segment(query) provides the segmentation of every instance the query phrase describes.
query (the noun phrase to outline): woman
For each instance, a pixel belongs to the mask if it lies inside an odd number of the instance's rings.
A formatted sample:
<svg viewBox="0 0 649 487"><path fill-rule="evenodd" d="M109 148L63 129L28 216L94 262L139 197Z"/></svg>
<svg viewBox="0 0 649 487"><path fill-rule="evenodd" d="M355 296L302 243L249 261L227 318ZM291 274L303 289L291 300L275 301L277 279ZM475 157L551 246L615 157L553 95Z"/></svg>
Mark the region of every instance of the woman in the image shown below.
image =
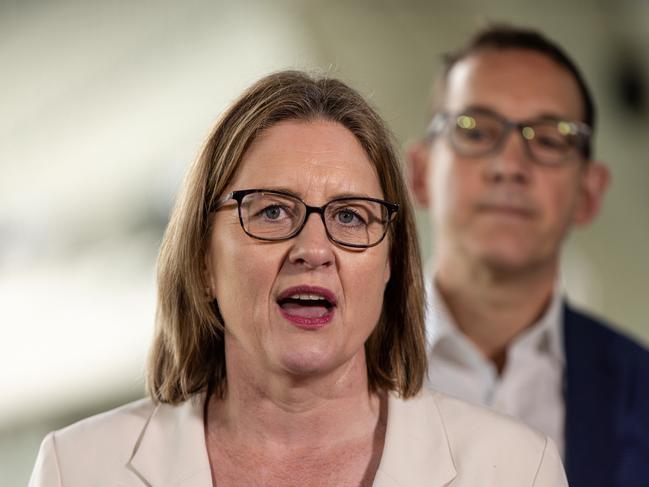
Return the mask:
<svg viewBox="0 0 649 487"><path fill-rule="evenodd" d="M159 260L159 290L156 334L150 357L148 384L151 397L48 435L43 443L30 485L146 485L221 486L244 485L480 486L567 485L556 450L548 439L511 420L437 394L421 392L425 367L422 278L412 211L389 136L380 118L355 91L333 79L315 79L298 72L281 72L258 81L224 114L188 175L164 239Z"/></svg>

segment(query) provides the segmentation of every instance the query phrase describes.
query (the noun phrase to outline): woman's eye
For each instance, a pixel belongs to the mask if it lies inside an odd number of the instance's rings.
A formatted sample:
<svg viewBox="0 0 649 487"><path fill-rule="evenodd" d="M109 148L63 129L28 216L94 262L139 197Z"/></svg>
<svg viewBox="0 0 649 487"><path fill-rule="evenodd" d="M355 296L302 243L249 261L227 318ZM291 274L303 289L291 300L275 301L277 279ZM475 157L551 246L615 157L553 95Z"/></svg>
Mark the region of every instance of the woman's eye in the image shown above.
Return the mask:
<svg viewBox="0 0 649 487"><path fill-rule="evenodd" d="M363 219L355 212L349 209L343 209L337 213L336 217L339 223L346 225L356 225L364 223Z"/></svg>
<svg viewBox="0 0 649 487"><path fill-rule="evenodd" d="M265 208L260 212L263 217L270 220L276 220L283 216L282 215L283 209L277 205L272 205L274 206L269 206Z"/></svg>

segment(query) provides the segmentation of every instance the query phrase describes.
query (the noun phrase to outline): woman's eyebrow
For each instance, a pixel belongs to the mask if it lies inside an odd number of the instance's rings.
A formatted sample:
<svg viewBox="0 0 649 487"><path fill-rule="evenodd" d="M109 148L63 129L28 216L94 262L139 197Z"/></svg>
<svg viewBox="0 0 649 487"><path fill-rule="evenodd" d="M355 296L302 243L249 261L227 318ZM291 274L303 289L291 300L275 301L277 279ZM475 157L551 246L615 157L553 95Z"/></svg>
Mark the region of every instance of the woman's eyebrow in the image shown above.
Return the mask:
<svg viewBox="0 0 649 487"><path fill-rule="evenodd" d="M380 199L384 196L376 196L363 192L342 192L340 193L336 193L328 197L328 200L338 199L345 198L371 198ZM267 186L263 187L259 187L258 189L262 190L279 192L293 196L300 199L304 199L306 195L301 194L289 188L281 186Z"/></svg>
<svg viewBox="0 0 649 487"><path fill-rule="evenodd" d="M380 198L383 196L373 196L367 193L356 192L354 193L339 193L334 195L329 199L351 198Z"/></svg>
<svg viewBox="0 0 649 487"><path fill-rule="evenodd" d="M264 191L269 191L283 193L297 198L301 198L301 195L295 191L289 188L280 186L257 186L256 189Z"/></svg>

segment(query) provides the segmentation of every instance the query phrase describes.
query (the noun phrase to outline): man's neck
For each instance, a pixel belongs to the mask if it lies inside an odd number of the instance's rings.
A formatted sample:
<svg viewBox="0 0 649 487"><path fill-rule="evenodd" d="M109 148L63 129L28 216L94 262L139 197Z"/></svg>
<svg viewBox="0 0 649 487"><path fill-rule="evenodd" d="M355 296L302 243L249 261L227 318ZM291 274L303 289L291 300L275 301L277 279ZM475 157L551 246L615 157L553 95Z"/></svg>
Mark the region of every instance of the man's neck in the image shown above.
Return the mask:
<svg viewBox="0 0 649 487"><path fill-rule="evenodd" d="M494 363L500 372L504 367L507 355L507 348L518 335L537 321L542 315L551 301L558 270L556 263L523 272L496 272L484 266L472 265L466 261L446 265L444 261L439 263L435 275L435 284L454 321L461 331L473 342L483 355Z"/></svg>

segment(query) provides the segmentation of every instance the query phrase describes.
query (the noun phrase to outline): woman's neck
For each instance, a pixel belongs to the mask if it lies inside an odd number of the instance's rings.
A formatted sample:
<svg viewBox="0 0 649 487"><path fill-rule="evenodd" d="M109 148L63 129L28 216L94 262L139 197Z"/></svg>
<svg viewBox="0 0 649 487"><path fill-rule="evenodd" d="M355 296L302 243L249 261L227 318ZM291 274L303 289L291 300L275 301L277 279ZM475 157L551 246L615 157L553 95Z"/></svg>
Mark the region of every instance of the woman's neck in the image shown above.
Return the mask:
<svg viewBox="0 0 649 487"><path fill-rule="evenodd" d="M333 442L342 442L367 435L375 430L380 413L380 399L376 394L369 394L365 361L362 353L333 372L317 377L294 377L284 374L274 374L266 370L258 371L242 365L243 361L237 360L237 351L230 347L226 356L238 362L236 366L228 364L227 391L223 399L210 398L206 411L206 432L218 432L220 438L273 448L284 448L323 444L329 445Z"/></svg>
<svg viewBox="0 0 649 487"><path fill-rule="evenodd" d="M359 376L350 365L335 373L319 378L268 377L261 381L244 368L228 367L227 393L223 399L212 396L206 404L205 427L206 444L214 484L227 487L233 485L278 485L297 484L306 486L331 485L354 485L363 487L372 485L382 454L387 421L387 398L385 394L372 394L368 392L365 362L363 358L363 374Z"/></svg>

